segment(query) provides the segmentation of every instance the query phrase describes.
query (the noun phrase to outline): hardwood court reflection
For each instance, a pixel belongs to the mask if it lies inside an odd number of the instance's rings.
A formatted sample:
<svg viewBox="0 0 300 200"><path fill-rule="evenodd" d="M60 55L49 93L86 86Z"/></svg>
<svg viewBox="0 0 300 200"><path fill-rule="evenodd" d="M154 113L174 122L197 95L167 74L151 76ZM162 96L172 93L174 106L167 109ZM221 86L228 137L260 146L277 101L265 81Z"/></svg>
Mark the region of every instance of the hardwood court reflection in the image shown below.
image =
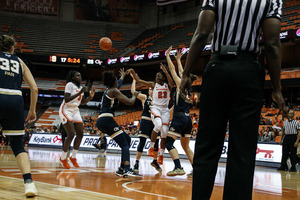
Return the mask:
<svg viewBox="0 0 300 200"><path fill-rule="evenodd" d="M80 152L77 157L80 168L72 168L67 170L61 167L58 162L60 151L48 149L30 148L28 150L31 161L32 169L32 175L39 191L39 196L34 199L68 199L131 199L162 200L173 199L182 200L191 199L192 181L187 179L186 175L182 176L170 177L166 176L167 172L173 169L174 165L170 159L166 158L162 167L163 173L158 173L150 164L153 158L143 156L140 162L140 174L144 175L143 180L137 181L116 177L115 172L120 163L120 155L108 154L107 157L101 157L95 152ZM256 167L254 182L254 186L253 199L257 200L264 199L287 200L300 198L300 176L299 172L277 172L274 168ZM23 182L22 177L16 165L15 159L10 150L2 149L0 153L0 191L2 195L1 199L24 199ZM225 164L220 163L216 177L215 187L211 199L222 199L223 185L225 174ZM193 169L187 160L182 160L182 166L188 174ZM132 155L132 167L135 160Z"/></svg>

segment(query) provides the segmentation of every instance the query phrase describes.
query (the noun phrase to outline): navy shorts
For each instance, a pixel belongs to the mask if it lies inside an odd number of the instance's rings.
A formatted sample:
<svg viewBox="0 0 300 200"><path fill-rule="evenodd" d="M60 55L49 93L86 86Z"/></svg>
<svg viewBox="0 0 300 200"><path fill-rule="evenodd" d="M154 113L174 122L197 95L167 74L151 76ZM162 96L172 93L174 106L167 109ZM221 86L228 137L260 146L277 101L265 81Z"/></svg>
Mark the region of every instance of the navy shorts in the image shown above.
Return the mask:
<svg viewBox="0 0 300 200"><path fill-rule="evenodd" d="M107 134L108 135L112 138L113 138L123 133L123 131L120 126L116 123L113 117L99 117L96 123L96 127L101 131Z"/></svg>
<svg viewBox="0 0 300 200"><path fill-rule="evenodd" d="M0 123L2 126L4 136L5 135L25 135L24 126L25 119L24 114L24 106L23 97L20 95L10 95L0 94Z"/></svg>
<svg viewBox="0 0 300 200"><path fill-rule="evenodd" d="M168 135L173 135L179 137L189 137L191 136L192 124L191 118L189 114L181 113L175 113L174 112L173 117L169 130Z"/></svg>
<svg viewBox="0 0 300 200"><path fill-rule="evenodd" d="M141 119L140 127L138 135L138 137L144 137L146 138L151 137L152 129L153 131L154 126L152 122L152 121L144 119Z"/></svg>

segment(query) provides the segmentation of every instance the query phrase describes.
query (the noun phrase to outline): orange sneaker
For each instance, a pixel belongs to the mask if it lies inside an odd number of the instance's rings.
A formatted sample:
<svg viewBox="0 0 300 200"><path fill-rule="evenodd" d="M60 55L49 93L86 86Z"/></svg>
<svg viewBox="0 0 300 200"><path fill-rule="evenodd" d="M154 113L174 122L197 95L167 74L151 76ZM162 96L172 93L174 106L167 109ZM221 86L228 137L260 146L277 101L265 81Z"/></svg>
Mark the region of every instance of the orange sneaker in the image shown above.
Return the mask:
<svg viewBox="0 0 300 200"><path fill-rule="evenodd" d="M154 148L152 147L150 147L147 154L149 156L154 157Z"/></svg>
<svg viewBox="0 0 300 200"><path fill-rule="evenodd" d="M69 157L71 158L69 158L71 162L75 168L79 168L79 166L77 162L77 159L75 158Z"/></svg>
<svg viewBox="0 0 300 200"><path fill-rule="evenodd" d="M162 165L163 163L163 155L159 155L157 162L158 164Z"/></svg>
<svg viewBox="0 0 300 200"><path fill-rule="evenodd" d="M63 160L60 158L59 160L62 166L66 169L70 169L70 166L67 159Z"/></svg>

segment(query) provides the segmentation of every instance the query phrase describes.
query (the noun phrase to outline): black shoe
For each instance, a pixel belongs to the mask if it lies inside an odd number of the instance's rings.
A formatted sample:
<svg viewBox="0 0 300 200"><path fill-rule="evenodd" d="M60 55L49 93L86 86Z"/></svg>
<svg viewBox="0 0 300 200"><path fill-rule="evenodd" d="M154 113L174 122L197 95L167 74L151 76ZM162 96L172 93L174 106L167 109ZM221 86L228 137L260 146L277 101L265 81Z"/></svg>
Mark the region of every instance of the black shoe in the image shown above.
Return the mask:
<svg viewBox="0 0 300 200"><path fill-rule="evenodd" d="M134 170L132 170L136 173L139 173L139 164L137 162L134 166Z"/></svg>
<svg viewBox="0 0 300 200"><path fill-rule="evenodd" d="M129 178L139 180L143 178L142 175L135 173L132 169L126 170L125 168L123 178Z"/></svg>
<svg viewBox="0 0 300 200"><path fill-rule="evenodd" d="M276 169L279 171L287 171L288 169L281 166L278 168Z"/></svg>
<svg viewBox="0 0 300 200"><path fill-rule="evenodd" d="M151 162L151 166L153 166L158 172L162 172L162 170L160 166L159 165L156 160L154 160Z"/></svg>
<svg viewBox="0 0 300 200"><path fill-rule="evenodd" d="M117 170L115 174L120 177L123 177L124 173L124 169L120 167L119 166L118 171Z"/></svg>
<svg viewBox="0 0 300 200"><path fill-rule="evenodd" d="M296 167L291 167L289 170L289 172L297 172Z"/></svg>
<svg viewBox="0 0 300 200"><path fill-rule="evenodd" d="M96 145L98 144L93 144L94 147L100 150L100 148Z"/></svg>

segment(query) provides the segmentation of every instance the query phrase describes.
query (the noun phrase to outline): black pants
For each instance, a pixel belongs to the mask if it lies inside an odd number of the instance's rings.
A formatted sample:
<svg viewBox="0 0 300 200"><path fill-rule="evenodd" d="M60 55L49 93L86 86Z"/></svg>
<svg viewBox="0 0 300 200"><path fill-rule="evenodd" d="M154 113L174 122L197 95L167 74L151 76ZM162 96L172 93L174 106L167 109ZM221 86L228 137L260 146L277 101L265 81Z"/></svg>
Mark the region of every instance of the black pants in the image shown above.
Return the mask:
<svg viewBox="0 0 300 200"><path fill-rule="evenodd" d="M291 168L295 168L295 166L297 162L297 157L296 152L297 154L297 147L294 147L294 143L295 143L297 138L297 134L293 135L285 135L284 138L282 145L282 154L281 167L285 169L288 169L287 162L288 157L290 157L291 163Z"/></svg>
<svg viewBox="0 0 300 200"><path fill-rule="evenodd" d="M257 141L258 129L263 97L263 93L264 71L253 55L244 53L232 58L224 58L218 55L213 55L211 60L206 67L203 76L203 82L201 90L199 123L198 132L196 140L193 167L194 168L192 200L201 200L210 199L215 179L219 159L222 152L226 129L228 120L229 120L229 141L227 155L227 161L225 182L223 199L234 200L247 200L252 198L253 179Z"/></svg>

